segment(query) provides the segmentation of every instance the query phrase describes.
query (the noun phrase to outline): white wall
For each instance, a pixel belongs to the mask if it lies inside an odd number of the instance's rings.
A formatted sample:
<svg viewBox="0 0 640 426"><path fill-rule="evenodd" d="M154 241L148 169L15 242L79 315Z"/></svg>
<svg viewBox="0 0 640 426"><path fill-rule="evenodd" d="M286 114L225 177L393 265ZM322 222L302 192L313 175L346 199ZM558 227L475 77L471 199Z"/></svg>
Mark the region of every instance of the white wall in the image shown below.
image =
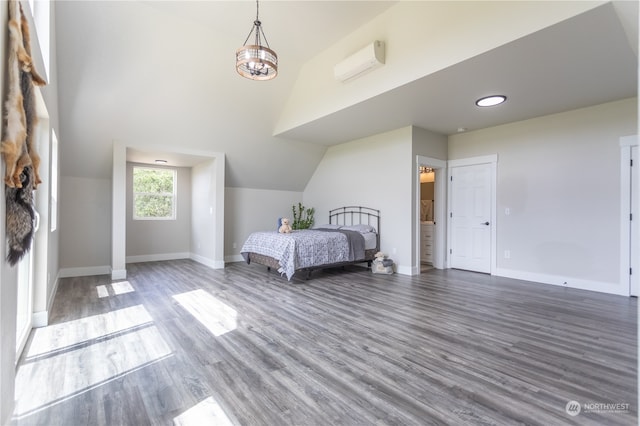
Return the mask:
<svg viewBox="0 0 640 426"><path fill-rule="evenodd" d="M499 2L472 2L400 1L389 9L317 55L303 65L290 96L276 126L275 133L279 134L302 124L327 115L463 61L600 5L599 1L549 2L521 1ZM374 40L386 41L386 61L384 66L347 84L336 81L333 75L333 66ZM487 28L499 28L499 30L487 31Z"/></svg>
<svg viewBox="0 0 640 426"><path fill-rule="evenodd" d="M560 285L566 282L567 286L628 295L628 287L619 283L620 175L620 156L619 137L637 133L637 99L634 98L462 134L450 135L449 140L449 159L459 159L489 154L498 154L497 175L497 274L501 275ZM510 259L504 259L504 250L510 250ZM507 207L511 214L504 214Z"/></svg>
<svg viewBox="0 0 640 426"><path fill-rule="evenodd" d="M111 181L106 179L97 179L62 176L60 182L60 276L104 274L110 273L111 255Z"/></svg>
<svg viewBox="0 0 640 426"><path fill-rule="evenodd" d="M400 129L334 146L328 149L304 191L303 203L308 207L314 207L316 211L316 223L328 223L328 211L337 207L351 205L368 207L380 210L381 216L380 234L381 240L381 250L387 253L396 263L399 272L410 274L412 259L412 199L413 195L411 181L415 164L412 158L412 127L405 127Z"/></svg>
<svg viewBox="0 0 640 426"><path fill-rule="evenodd" d="M276 230L278 217L292 217L292 206L302 202L302 192L292 191L282 191L244 188L226 188L225 199L225 261L243 261L240 251L244 242L250 233L257 231ZM318 217L316 213L316 222Z"/></svg>
<svg viewBox="0 0 640 426"><path fill-rule="evenodd" d="M8 424L13 411L15 375L17 268L11 267L3 260L0 264L0 424ZM39 281L34 283L34 309L42 309L45 302L51 300L56 287L59 255L58 247L59 231L51 232L42 228L38 233L49 232L48 238L44 238L47 248L38 247L33 253L44 253L45 259L37 258L35 263L47 272L36 277ZM55 6L52 1L51 7L49 35L51 40L49 44L51 63L48 85L40 89L49 117L49 129L41 128L42 132L49 133L51 128L59 129L59 122L57 88L57 73L55 65L55 30L54 23ZM6 95L6 52L8 9L6 0L0 3L0 21L4 30L0 32L0 45L2 49L0 64L0 91L3 102ZM38 34L33 21L30 16L30 7L28 2L22 2L31 28L32 42L31 49L36 68L40 74L44 75L45 67L38 40L44 34ZM47 170L51 170L48 164L50 159L47 147L42 147L41 174L43 181L38 190L44 193L48 191L50 180ZM45 205L48 198L37 192L36 196L39 200L38 210L47 218L50 209ZM5 218L6 214L4 197L0 197L0 217ZM6 244L2 243L0 249L1 260L6 258ZM5 227L0 225L0 241L6 241ZM5 162L1 161L0 172L4 175ZM0 127L5 124L0 119Z"/></svg>
<svg viewBox="0 0 640 426"><path fill-rule="evenodd" d="M214 268L224 268L224 254L225 216L224 212L225 200L224 175L224 155L220 154L215 159L198 164L191 169L191 184L192 188L190 246L191 258L199 262Z"/></svg>
<svg viewBox="0 0 640 426"><path fill-rule="evenodd" d="M0 237L2 241L0 245L0 255L3 259L0 276L0 379L0 424L6 425L13 409L14 392L16 331L17 268L11 268L4 260L7 254L5 226L0 226ZM3 24L0 33L0 46L6 46L7 40L7 28L8 10L6 2L2 2L0 9L0 20ZM7 59L6 51L3 47L2 59L0 69L0 83L2 87L2 100L4 101L7 90L5 82L6 78L6 69ZM5 197L0 197L0 212L2 219L6 218L6 208ZM5 169L5 162L0 161L0 171L4 177ZM4 120L0 120L0 127L4 127Z"/></svg>
<svg viewBox="0 0 640 426"><path fill-rule="evenodd" d="M163 260L177 258L189 258L191 235L191 200L192 196L191 175L191 168L181 167L175 168L177 173L176 220L133 220L133 167L137 165L151 167L162 168L155 165L151 166L127 162L127 169L126 246L126 256L127 262L131 262L155 260Z"/></svg>

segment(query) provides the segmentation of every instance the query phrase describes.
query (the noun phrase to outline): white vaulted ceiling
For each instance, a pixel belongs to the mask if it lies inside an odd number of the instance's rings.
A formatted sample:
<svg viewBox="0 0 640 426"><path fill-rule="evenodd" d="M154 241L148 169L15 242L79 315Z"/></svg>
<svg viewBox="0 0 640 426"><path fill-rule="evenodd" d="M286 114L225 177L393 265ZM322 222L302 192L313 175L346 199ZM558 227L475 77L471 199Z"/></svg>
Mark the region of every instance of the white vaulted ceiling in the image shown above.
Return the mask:
<svg viewBox="0 0 640 426"><path fill-rule="evenodd" d="M134 161L171 156L171 151L195 150L226 153L226 186L302 191L328 146L411 124L444 134L454 133L458 127L476 129L634 96L637 92L637 47L630 40L637 39L637 4L596 4L587 11L500 44L445 67L386 88L373 74L350 86L333 81L333 76L305 79L304 66L350 37L383 13L392 23L400 2L372 1L261 1L259 14L269 43L279 56L280 73L275 80L264 82L247 81L234 72L234 50L244 42L255 17L255 1L122 1L57 1L55 7L62 175L98 178L111 177L111 149L114 139L130 146L156 145L160 152L131 151ZM352 90L365 83L368 77L378 92L329 108L328 93ZM510 96L506 107L486 114L472 104L477 96L497 89ZM330 84L332 89L295 106L300 91L322 88ZM302 120L287 120L292 114L312 107L316 98L319 105ZM387 40L387 71L393 69L393 40ZM442 15L444 2L436 2L433 9ZM380 24L380 38L391 37ZM460 10L461 2L451 2ZM495 9L499 3L486 3Z"/></svg>

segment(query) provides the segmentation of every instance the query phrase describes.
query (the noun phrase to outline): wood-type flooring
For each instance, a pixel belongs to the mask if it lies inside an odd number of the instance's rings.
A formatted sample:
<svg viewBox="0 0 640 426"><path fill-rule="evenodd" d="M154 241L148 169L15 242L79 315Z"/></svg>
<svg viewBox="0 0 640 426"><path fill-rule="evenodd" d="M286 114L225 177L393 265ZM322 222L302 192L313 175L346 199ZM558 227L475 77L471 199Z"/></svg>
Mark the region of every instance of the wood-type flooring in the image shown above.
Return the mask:
<svg viewBox="0 0 640 426"><path fill-rule="evenodd" d="M15 411L12 425L301 425L637 425L637 299L514 280L457 270L432 270L418 276L379 275L356 266L314 272L309 281L295 277L290 282L262 266L233 263L216 271L190 260L128 264L128 280L113 283L108 276L61 279L48 327L33 329L17 370Z"/></svg>

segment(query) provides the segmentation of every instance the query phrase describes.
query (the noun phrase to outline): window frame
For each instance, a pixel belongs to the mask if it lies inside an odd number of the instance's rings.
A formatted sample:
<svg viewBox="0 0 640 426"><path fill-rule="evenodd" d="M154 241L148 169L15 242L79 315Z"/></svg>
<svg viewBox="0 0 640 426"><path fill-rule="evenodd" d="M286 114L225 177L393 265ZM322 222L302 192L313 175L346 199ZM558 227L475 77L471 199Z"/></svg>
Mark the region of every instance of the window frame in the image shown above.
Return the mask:
<svg viewBox="0 0 640 426"><path fill-rule="evenodd" d="M134 165L132 168L132 217L133 221L173 221L177 220L177 187L178 171L176 168L168 167L142 166ZM171 172L173 175L173 189L172 193L141 192L137 192L135 186L135 177L136 169L156 170L164 172ZM171 217L159 217L137 216L136 205L136 195L153 195L158 196L171 197Z"/></svg>

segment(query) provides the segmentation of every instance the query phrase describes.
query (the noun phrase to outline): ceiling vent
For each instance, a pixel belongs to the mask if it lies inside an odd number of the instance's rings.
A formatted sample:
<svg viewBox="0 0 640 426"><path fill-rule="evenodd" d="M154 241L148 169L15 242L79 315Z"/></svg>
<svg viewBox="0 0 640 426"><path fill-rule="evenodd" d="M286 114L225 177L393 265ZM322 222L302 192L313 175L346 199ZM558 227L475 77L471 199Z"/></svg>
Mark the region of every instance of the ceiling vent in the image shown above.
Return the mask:
<svg viewBox="0 0 640 426"><path fill-rule="evenodd" d="M344 82L351 80L384 64L385 62L385 44L381 41L374 41L339 63L334 68L334 75L337 80Z"/></svg>

